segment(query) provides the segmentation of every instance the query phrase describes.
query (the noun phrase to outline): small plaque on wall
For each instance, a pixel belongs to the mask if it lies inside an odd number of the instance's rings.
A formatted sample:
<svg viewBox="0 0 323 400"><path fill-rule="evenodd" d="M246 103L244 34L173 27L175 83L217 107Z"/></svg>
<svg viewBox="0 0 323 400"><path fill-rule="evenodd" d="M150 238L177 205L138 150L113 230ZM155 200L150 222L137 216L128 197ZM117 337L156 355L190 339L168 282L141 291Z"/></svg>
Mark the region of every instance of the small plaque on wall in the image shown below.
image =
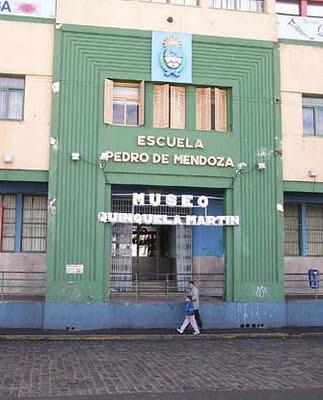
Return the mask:
<svg viewBox="0 0 323 400"><path fill-rule="evenodd" d="M83 274L84 272L84 265L82 264L67 264L65 267L66 274Z"/></svg>

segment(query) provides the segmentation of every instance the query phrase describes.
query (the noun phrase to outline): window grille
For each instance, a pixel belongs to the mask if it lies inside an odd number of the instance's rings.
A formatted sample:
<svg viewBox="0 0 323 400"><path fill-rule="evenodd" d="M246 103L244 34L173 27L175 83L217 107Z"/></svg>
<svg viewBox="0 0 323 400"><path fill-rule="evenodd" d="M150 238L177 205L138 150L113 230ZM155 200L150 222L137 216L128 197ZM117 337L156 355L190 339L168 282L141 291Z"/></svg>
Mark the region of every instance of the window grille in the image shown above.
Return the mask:
<svg viewBox="0 0 323 400"><path fill-rule="evenodd" d="M47 243L47 196L27 195L22 197L22 204L18 201L16 195L12 194L10 195L4 195L0 196L2 215L2 227L1 244L0 248L2 252L46 252Z"/></svg>
<svg viewBox="0 0 323 400"><path fill-rule="evenodd" d="M306 214L307 230L307 234L308 256L323 256L323 205L308 205Z"/></svg>
<svg viewBox="0 0 323 400"><path fill-rule="evenodd" d="M141 1L157 3L169 4L178 5L195 6L199 6L199 0L141 0Z"/></svg>
<svg viewBox="0 0 323 400"><path fill-rule="evenodd" d="M209 0L209 7L211 8L222 9L254 12L264 12L264 1L262 0Z"/></svg>
<svg viewBox="0 0 323 400"><path fill-rule="evenodd" d="M15 235L16 213L16 195L2 195L2 233L1 238L2 236L1 251L4 252L15 252Z"/></svg>
<svg viewBox="0 0 323 400"><path fill-rule="evenodd" d="M46 252L47 242L47 198L44 196L24 196L23 203L22 235L21 251L26 252Z"/></svg>
<svg viewBox="0 0 323 400"><path fill-rule="evenodd" d="M284 215L285 237L285 256L300 256L300 208L298 205L286 204L284 208Z"/></svg>

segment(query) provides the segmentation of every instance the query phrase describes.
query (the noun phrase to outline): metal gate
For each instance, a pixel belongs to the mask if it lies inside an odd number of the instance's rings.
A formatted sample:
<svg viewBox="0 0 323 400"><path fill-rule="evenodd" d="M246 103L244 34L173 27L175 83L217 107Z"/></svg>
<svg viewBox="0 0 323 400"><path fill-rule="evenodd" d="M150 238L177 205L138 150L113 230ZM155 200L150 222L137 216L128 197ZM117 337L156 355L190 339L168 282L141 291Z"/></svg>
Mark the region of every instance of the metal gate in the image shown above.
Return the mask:
<svg viewBox="0 0 323 400"><path fill-rule="evenodd" d="M133 258L132 251L132 225L122 224L113 224L112 228L111 251L112 264L111 267L110 278L112 291L127 291L131 290L133 277L132 262ZM176 280L178 290L184 291L187 286L187 282L192 279L192 226L179 225L174 228L176 228ZM185 208L178 206L170 207L165 204L155 207L150 205L136 206L132 206L132 197L128 195L114 195L112 198L112 211L117 212L149 214L162 214L171 216L178 215L183 216L191 214L192 208Z"/></svg>
<svg viewBox="0 0 323 400"><path fill-rule="evenodd" d="M178 225L180 226L176 226L176 262L177 284L177 289L180 291L185 291L187 287L187 283L192 279L192 227L190 226Z"/></svg>
<svg viewBox="0 0 323 400"><path fill-rule="evenodd" d="M111 250L111 269L110 278L112 291L126 291L131 290L132 286L132 225L122 224L113 224L112 227ZM120 212L129 212L129 206L131 210L131 200L127 198L112 198L112 210Z"/></svg>

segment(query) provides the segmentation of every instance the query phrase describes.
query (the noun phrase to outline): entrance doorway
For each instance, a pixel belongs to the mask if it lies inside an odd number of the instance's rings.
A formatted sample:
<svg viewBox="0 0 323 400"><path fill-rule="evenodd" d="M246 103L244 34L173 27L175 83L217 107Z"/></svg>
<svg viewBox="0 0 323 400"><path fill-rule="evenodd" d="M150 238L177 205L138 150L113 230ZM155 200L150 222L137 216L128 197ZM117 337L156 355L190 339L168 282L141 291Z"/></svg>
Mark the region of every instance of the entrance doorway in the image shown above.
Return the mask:
<svg viewBox="0 0 323 400"><path fill-rule="evenodd" d="M187 282L192 279L192 227L183 225L171 226L160 225L154 226L122 224L117 223L112 225L111 246L111 261L110 282L111 290L116 292L121 291L132 291L134 282L146 282L171 280L179 291L186 290ZM126 213L181 215L188 215L192 212L190 208L161 206L157 207L145 206L133 206L131 195L117 195L112 197L112 211Z"/></svg>

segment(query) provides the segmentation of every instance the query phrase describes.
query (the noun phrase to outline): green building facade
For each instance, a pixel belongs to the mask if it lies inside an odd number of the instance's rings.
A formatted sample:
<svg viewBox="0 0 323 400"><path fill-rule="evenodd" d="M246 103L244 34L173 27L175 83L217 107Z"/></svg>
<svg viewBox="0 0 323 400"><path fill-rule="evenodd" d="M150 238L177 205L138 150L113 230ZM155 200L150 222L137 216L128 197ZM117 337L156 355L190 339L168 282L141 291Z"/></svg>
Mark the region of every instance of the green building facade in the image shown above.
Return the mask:
<svg viewBox="0 0 323 400"><path fill-rule="evenodd" d="M177 83L174 74L169 85L185 87L185 129L155 128L156 100L155 85L167 83L167 76L162 83L151 78L154 74L152 63L152 32L64 25L55 31L54 82L49 180L48 261L47 302L102 303L109 301L112 260L111 238L113 227L98 220L98 213L112 211L113 193L148 192L219 196L224 215L239 216L239 225L216 228L221 230L225 277L225 301L232 302L284 301L282 161L281 157L279 66L277 43L192 35L191 82ZM140 124L132 126L105 123L107 87L108 81L144 84L141 88L142 115ZM197 129L197 88L226 88L227 127L222 131ZM203 228L207 236L210 228L200 227L199 244L193 243L193 254L203 257ZM176 138L175 147L164 145L166 138ZM202 258L200 272L212 272L212 268L204 271ZM169 37L177 36L170 32Z"/></svg>

